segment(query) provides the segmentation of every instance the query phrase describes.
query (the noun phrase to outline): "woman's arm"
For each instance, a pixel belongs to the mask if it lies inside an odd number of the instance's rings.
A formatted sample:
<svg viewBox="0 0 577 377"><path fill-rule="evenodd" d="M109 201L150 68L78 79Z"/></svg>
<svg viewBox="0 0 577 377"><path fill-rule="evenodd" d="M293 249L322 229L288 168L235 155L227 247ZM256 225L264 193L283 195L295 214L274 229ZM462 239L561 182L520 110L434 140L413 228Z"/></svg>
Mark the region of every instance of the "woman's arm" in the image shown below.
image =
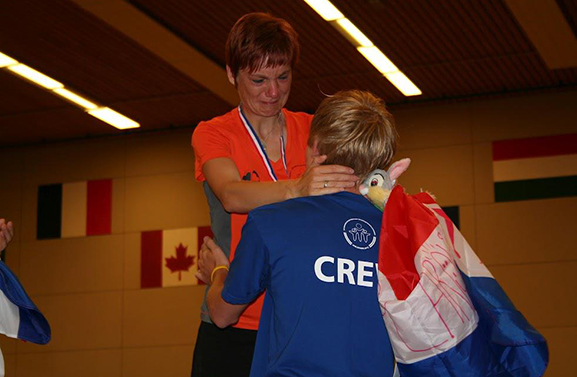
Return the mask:
<svg viewBox="0 0 577 377"><path fill-rule="evenodd" d="M324 156L315 157L315 162L309 167L301 178L274 182L250 182L242 180L234 163L231 159L223 157L211 159L203 164L202 170L208 184L228 212L245 213L259 206L298 197L316 195L322 195L335 193L354 186L358 179L351 168L337 165L319 165L327 158Z"/></svg>

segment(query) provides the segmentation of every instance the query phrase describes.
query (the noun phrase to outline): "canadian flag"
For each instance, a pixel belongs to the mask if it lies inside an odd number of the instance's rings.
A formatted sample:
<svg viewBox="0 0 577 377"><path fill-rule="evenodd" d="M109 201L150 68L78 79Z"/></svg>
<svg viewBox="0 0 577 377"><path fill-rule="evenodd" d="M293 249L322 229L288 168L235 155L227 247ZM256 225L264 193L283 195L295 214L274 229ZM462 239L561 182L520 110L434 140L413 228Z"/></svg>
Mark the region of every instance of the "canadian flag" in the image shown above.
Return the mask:
<svg viewBox="0 0 577 377"><path fill-rule="evenodd" d="M198 252L202 244L204 236L213 236L209 226L204 227L186 228L181 229L146 231L141 233L141 288L148 288L190 285L200 285L204 283L195 277L198 263Z"/></svg>

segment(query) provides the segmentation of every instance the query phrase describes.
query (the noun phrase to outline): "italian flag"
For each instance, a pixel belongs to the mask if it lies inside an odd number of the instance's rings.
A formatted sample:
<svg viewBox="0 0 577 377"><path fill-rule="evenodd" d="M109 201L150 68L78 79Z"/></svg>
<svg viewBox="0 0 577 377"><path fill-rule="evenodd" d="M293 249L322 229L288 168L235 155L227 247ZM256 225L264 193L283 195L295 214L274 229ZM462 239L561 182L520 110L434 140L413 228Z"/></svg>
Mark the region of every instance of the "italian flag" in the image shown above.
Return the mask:
<svg viewBox="0 0 577 377"><path fill-rule="evenodd" d="M112 202L112 192L113 186L111 178L102 180L95 180L38 186L37 224L37 239L64 238L111 234Z"/></svg>
<svg viewBox="0 0 577 377"><path fill-rule="evenodd" d="M577 196L577 134L560 135L534 138L497 141L493 142L493 171L495 198L495 202L501 202L573 196Z"/></svg>
<svg viewBox="0 0 577 377"><path fill-rule="evenodd" d="M214 237L209 226L204 227L186 228L179 229L146 231L141 233L141 288L148 288L204 284L195 277L198 263L198 254L205 236Z"/></svg>

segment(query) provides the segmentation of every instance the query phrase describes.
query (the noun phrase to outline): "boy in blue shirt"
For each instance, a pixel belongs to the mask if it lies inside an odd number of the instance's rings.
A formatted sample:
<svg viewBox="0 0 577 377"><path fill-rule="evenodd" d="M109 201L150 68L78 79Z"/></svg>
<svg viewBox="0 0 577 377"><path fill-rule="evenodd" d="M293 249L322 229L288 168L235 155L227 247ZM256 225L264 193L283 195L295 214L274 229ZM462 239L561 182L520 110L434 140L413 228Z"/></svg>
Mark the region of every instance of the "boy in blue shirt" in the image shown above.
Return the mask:
<svg viewBox="0 0 577 377"><path fill-rule="evenodd" d="M201 252L199 277L211 285L206 298L211 318L218 327L225 327L234 324L246 306L262 292L267 292L263 308L251 370L251 377L270 376L393 376L394 358L377 299L378 281L377 273L378 243L382 213L360 194L357 188L329 195L300 198L260 207L250 212L235 258L229 269L227 258L210 239ZM307 151L307 163L316 155L327 155L326 164L337 164L353 168L358 176L363 178L376 168L385 169L390 163L396 147L396 133L393 119L381 100L366 92L346 91L326 98L319 107L312 122ZM331 182L318 182L318 186L327 187Z"/></svg>

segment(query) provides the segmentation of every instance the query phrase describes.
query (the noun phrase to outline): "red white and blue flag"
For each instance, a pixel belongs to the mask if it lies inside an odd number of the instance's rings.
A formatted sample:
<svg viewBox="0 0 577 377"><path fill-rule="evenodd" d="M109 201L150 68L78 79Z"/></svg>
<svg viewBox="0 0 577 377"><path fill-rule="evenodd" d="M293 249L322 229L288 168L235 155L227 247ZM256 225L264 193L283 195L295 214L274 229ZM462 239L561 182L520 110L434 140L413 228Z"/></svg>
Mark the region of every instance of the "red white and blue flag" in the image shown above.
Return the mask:
<svg viewBox="0 0 577 377"><path fill-rule="evenodd" d="M455 376L486 377L490 376L529 377L543 376L548 362L548 353L546 341L514 306L498 283L472 250L457 228L430 195L423 193L412 196L405 194L402 187L398 186L391 193L384 211L380 242L379 269L379 301L401 377Z"/></svg>

